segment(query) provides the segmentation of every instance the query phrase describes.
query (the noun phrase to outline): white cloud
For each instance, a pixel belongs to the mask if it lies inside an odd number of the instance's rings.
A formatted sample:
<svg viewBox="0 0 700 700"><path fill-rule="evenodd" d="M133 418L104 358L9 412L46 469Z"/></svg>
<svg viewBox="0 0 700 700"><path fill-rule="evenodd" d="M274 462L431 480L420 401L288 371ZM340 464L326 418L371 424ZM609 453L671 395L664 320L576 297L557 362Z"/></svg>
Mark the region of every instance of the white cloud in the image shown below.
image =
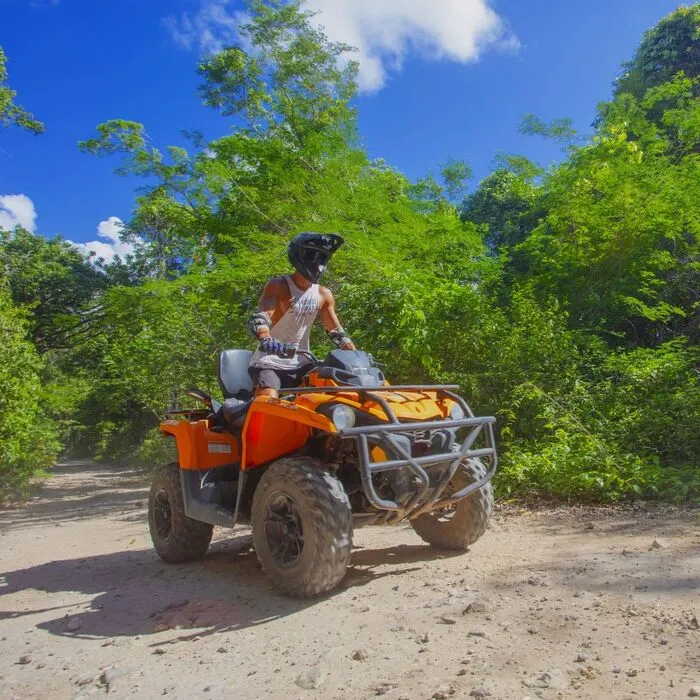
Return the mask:
<svg viewBox="0 0 700 700"><path fill-rule="evenodd" d="M21 194L0 196L0 229L12 231L18 225L33 233L36 229L36 221L37 215L33 202L27 195Z"/></svg>
<svg viewBox="0 0 700 700"><path fill-rule="evenodd" d="M83 243L76 243L68 241L87 257L94 254L97 259L103 258L106 264L112 262L117 255L123 260L128 255L132 255L135 251L135 244L128 242L124 242L120 240L120 236L123 230L124 225L121 219L115 216L112 216L98 224L97 229L98 236L110 242L96 240Z"/></svg>
<svg viewBox="0 0 700 700"><path fill-rule="evenodd" d="M477 60L484 51L490 47L512 50L519 46L518 40L508 29L504 21L489 5L489 0L307 0L307 8L318 12L312 22L323 27L330 40L344 42L358 48L360 65L359 84L362 92L375 92L383 87L390 72L400 70L405 60L412 55L431 61L444 60L467 63ZM175 41L186 49L196 48L205 53L217 51L238 40L237 27L246 15L227 10L231 0L200 0L200 9L194 16L185 12L179 20L170 16L165 22Z"/></svg>
<svg viewBox="0 0 700 700"><path fill-rule="evenodd" d="M117 254L123 261L126 256L134 253L137 246L141 241L137 239L135 243L121 241L120 236L124 226L122 220L114 215L98 224L97 229L98 236L104 240L96 240L85 243L75 243L69 240L67 242L75 247L86 256L90 256L94 253L96 258L103 258L106 263L112 262ZM36 225L37 213L33 202L26 194L0 195L0 230L13 231L18 225L32 233L36 233Z"/></svg>
<svg viewBox="0 0 700 700"><path fill-rule="evenodd" d="M177 44L187 50L195 48L202 53L216 53L239 39L237 28L246 19L246 13L239 11L229 11L230 0L200 0L200 8L194 15L184 12L179 20L174 17L170 16L163 20L164 24Z"/></svg>
<svg viewBox="0 0 700 700"><path fill-rule="evenodd" d="M509 33L502 19L490 7L487 0L354 0L307 0L308 7L319 12L314 21L323 26L329 39L350 44L359 49L360 71L360 89L371 93L384 87L389 71L400 70L405 59L412 55L431 61L444 60L465 63L477 60L483 51L491 46L513 48L518 46L517 39Z"/></svg>

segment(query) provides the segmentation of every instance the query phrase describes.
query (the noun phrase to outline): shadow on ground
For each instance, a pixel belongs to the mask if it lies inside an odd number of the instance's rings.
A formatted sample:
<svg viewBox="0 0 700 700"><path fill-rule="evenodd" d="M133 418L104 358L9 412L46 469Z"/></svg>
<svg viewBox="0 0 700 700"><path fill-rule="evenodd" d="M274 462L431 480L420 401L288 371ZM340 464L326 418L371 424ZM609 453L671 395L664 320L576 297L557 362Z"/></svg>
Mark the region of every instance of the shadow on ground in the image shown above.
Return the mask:
<svg viewBox="0 0 700 700"><path fill-rule="evenodd" d="M4 597L25 589L32 589L49 593L84 593L88 600L67 605L44 605L13 612L0 610L0 620L39 615L43 619L36 626L60 637L108 638L149 634L170 629L184 630L185 634L169 642L257 625L292 614L318 602L294 600L278 594L263 573L252 549L251 537L234 531L231 538L215 542L204 559L190 564L165 565L151 549L112 552L95 556L58 560L0 574L0 608ZM30 502L0 512L0 528L30 528L51 523L58 526L89 518L106 518L119 521L145 521L144 505L147 499L147 475L140 471L85 461L58 465L53 471L53 476ZM421 567L409 565L447 556L424 545L402 545L375 549L355 548L347 575L331 596L385 576L399 576Z"/></svg>
<svg viewBox="0 0 700 700"><path fill-rule="evenodd" d="M0 574L0 608L3 597L27 588L48 592L79 592L90 596L89 609L75 614L68 614L66 606L29 608L21 612L0 612L0 620L56 612L52 619L38 623L37 627L56 635L81 638L108 638L149 634L170 629L180 629L184 634L166 643L258 625L293 614L322 600L297 600L285 597L274 590L257 562L249 534L214 543L204 560L184 565L167 565L160 561L152 550L117 552L91 557L54 561L20 570ZM354 552L347 576L329 597L384 576L399 576L420 568L404 566L445 556L425 546L402 545L380 549L359 549Z"/></svg>

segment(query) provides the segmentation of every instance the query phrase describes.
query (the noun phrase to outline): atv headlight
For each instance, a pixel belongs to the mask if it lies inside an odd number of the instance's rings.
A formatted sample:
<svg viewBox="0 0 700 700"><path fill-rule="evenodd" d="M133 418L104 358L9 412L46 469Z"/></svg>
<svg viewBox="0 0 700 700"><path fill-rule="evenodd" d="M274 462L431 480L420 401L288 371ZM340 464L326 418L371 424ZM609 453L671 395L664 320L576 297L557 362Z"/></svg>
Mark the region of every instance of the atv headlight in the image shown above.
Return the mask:
<svg viewBox="0 0 700 700"><path fill-rule="evenodd" d="M332 408L330 416L337 430L340 432L346 429L353 427L356 419L354 410L349 406L340 404Z"/></svg>
<svg viewBox="0 0 700 700"><path fill-rule="evenodd" d="M465 417L465 413L463 409L458 403L454 403L450 410L450 418L453 420L460 420Z"/></svg>

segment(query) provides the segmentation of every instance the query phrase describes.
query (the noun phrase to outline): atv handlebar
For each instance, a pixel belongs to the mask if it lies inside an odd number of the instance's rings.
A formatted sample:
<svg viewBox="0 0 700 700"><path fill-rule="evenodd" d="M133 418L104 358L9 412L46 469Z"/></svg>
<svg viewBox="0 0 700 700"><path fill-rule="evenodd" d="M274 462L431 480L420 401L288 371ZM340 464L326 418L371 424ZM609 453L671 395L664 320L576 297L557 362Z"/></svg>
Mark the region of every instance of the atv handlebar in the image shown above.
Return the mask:
<svg viewBox="0 0 700 700"><path fill-rule="evenodd" d="M321 364L321 361L313 352L300 350L295 349L294 355L292 357L299 355L304 356L311 360L314 365L318 365Z"/></svg>

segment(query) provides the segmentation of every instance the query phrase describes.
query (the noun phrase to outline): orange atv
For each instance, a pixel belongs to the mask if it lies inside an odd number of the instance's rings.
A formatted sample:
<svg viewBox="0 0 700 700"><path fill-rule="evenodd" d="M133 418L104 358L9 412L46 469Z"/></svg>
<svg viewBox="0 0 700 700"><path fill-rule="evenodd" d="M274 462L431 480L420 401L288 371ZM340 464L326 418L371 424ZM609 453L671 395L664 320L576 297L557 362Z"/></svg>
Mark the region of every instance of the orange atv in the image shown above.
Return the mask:
<svg viewBox="0 0 700 700"><path fill-rule="evenodd" d="M155 474L149 496L149 526L156 552L169 563L193 560L206 554L214 526L252 525L254 547L262 567L279 589L295 597L311 597L333 589L343 578L350 558L353 526L368 524L394 524L408 520L421 538L436 547L463 551L483 534L494 503L491 481L497 467L492 417L475 417L466 402L453 392L455 385L389 386L367 352L332 350L321 363L316 358L301 387L283 390L280 398L254 397L248 370L250 350L228 350L219 355L219 382L225 398L222 404L196 389L185 392L203 404L205 409L170 411L160 427L163 433L176 439L180 462L161 467Z"/></svg>

